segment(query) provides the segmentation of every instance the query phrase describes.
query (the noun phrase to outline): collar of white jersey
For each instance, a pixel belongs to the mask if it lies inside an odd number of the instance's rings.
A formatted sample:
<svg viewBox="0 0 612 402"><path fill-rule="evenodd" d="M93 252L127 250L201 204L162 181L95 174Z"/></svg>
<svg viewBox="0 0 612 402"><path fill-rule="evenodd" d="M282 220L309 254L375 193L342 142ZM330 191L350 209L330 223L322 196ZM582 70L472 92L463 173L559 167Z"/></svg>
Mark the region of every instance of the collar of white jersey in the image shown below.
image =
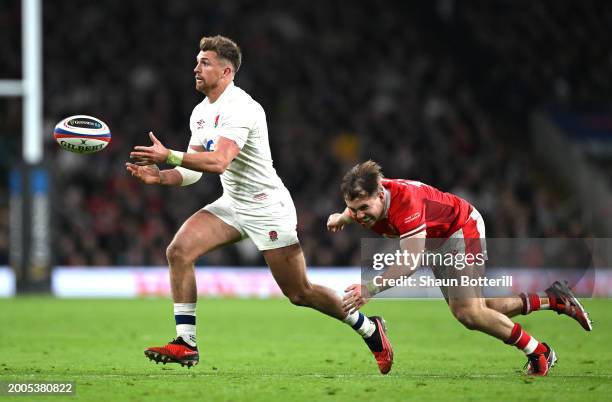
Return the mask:
<svg viewBox="0 0 612 402"><path fill-rule="evenodd" d="M213 104L217 104L224 98L225 94L232 90L235 87L234 82L235 81L231 81L214 103L210 103L208 96L205 98L206 102L211 105Z"/></svg>

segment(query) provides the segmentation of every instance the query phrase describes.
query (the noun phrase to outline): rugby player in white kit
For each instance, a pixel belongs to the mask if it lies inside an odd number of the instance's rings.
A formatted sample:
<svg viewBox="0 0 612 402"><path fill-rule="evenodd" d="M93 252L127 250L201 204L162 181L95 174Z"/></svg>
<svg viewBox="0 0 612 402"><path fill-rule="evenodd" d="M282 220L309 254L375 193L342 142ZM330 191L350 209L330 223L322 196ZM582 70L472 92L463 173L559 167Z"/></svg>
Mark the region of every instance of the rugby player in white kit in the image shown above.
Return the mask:
<svg viewBox="0 0 612 402"><path fill-rule="evenodd" d="M249 237L262 253L278 285L293 304L310 307L345 322L361 335L374 355L382 374L388 373L393 363L393 352L387 337L383 319L379 317L366 317L359 311L348 314L344 311L341 299L331 289L309 282L306 273L305 259L296 232L297 221L295 208L291 196L274 169L270 151L265 113L262 107L232 81L241 64L240 48L230 39L220 36L202 38L194 69L196 90L206 95L205 99L195 107L190 119L191 138L186 152L169 150L150 132L151 146L136 146L130 155L135 163L126 163L127 170L135 177L147 184L182 186L194 184L204 172L220 174L224 193L219 199L193 214L179 229L167 250L177 335L175 339L164 346L146 348L145 355L151 360L164 363L173 362L189 367L198 363L199 355L196 343L196 311L197 291L193 263L201 256L217 248ZM157 163L175 165L173 169L159 170Z"/></svg>

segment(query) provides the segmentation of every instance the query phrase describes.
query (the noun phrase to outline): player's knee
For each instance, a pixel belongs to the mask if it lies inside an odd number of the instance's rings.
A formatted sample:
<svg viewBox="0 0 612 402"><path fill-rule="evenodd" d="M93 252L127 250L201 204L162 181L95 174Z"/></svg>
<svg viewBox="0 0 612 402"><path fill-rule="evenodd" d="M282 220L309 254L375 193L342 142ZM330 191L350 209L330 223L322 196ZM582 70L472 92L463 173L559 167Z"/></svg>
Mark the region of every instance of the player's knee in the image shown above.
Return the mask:
<svg viewBox="0 0 612 402"><path fill-rule="evenodd" d="M166 256L170 266L179 266L193 263L192 259L189 255L188 250L179 242L172 241L166 250Z"/></svg>
<svg viewBox="0 0 612 402"><path fill-rule="evenodd" d="M456 319L465 327L470 330L476 330L480 328L480 317L478 309L468 308L459 308L451 310Z"/></svg>

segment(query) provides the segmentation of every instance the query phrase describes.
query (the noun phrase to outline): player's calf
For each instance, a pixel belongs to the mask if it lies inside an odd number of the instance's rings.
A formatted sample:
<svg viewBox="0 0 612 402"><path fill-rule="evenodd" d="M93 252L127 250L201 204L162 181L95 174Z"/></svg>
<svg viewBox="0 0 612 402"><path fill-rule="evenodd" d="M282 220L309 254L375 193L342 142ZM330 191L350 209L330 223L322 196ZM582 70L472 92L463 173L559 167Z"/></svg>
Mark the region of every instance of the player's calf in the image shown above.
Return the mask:
<svg viewBox="0 0 612 402"><path fill-rule="evenodd" d="M297 290L290 292L286 292L285 295L293 305L305 307L310 307L311 305L309 291L307 290Z"/></svg>
<svg viewBox="0 0 612 402"><path fill-rule="evenodd" d="M503 320L508 319L497 311L487 308L482 299L468 298L462 299L449 299L449 307L454 317L468 330L478 330L503 340L507 337L507 330L503 331ZM503 318L502 323L499 320ZM511 322L507 324L512 325Z"/></svg>
<svg viewBox="0 0 612 402"><path fill-rule="evenodd" d="M480 330L482 326L480 322L480 317L477 313L470 309L452 309L451 311L456 319L466 328L470 330Z"/></svg>
<svg viewBox="0 0 612 402"><path fill-rule="evenodd" d="M382 374L386 374L390 371L393 361L393 352L389 341L386 334L386 328L382 318L376 317L367 317L359 311L356 311L347 315L342 320L360 335L373 353L380 371ZM324 288L314 284L309 285L311 286L286 288L282 291L294 305L311 307L337 317L336 313L331 313L338 309L342 315L342 310L334 295ZM327 300L330 304L324 308L320 305L321 301ZM320 296L329 294L329 297L320 297Z"/></svg>

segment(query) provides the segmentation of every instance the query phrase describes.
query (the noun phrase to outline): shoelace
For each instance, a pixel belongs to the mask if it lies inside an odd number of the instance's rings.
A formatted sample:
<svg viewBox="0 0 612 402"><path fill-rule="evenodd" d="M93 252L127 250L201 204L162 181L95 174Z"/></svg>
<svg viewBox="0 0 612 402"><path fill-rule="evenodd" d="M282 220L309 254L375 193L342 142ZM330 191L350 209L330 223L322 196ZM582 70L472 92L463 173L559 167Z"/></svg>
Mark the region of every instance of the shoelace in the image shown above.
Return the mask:
<svg viewBox="0 0 612 402"><path fill-rule="evenodd" d="M178 337L176 338L175 338L168 344L172 344L184 346L191 350L196 350L196 349L187 344L182 338Z"/></svg>

